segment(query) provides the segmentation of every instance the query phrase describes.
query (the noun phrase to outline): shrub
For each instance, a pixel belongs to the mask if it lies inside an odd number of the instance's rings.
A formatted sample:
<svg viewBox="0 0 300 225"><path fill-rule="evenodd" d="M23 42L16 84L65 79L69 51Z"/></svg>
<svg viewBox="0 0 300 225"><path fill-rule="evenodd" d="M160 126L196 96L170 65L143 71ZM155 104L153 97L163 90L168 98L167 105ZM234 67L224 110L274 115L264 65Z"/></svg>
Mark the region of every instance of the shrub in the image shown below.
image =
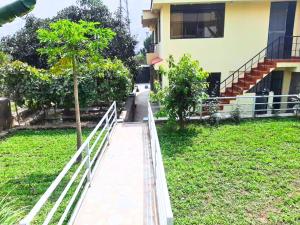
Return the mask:
<svg viewBox="0 0 300 225"><path fill-rule="evenodd" d="M38 71L31 67L30 67L26 64L19 61L15 61L11 63L3 64L0 68L0 81L1 91L3 95L9 98L15 102L15 108L17 115L18 121L19 119L18 110L17 106L22 106L25 104L26 100L26 93L30 90L33 77L33 73L35 73Z"/></svg>
<svg viewBox="0 0 300 225"><path fill-rule="evenodd" d="M215 125L219 125L220 119L219 112L218 114L219 110L219 104L217 99L212 99L207 102L208 109L208 113L209 117L208 120L209 124L213 126Z"/></svg>
<svg viewBox="0 0 300 225"><path fill-rule="evenodd" d="M69 109L74 107L73 80L70 70L63 70L58 73L54 71L39 70L19 61L0 65L0 86L1 94L9 98L15 102L17 106L21 107L25 106L32 110L46 110L53 106L62 108ZM91 67L81 65L79 71L81 75L78 78L78 89L81 103L81 107L86 107L98 105L103 103L111 103L116 100L119 103L124 102L132 89L131 80L131 75L129 71L120 60L115 59L113 60L104 60ZM54 76L53 72L57 73Z"/></svg>
<svg viewBox="0 0 300 225"><path fill-rule="evenodd" d="M123 64L120 60L116 59L111 60L110 59L103 61L103 64L99 64L96 66L100 67L95 72L103 70L93 75L97 83L96 92L97 90L98 101L107 102L111 103L116 100L119 103L124 102L132 90L133 89L131 79L132 81L132 77L129 71Z"/></svg>
<svg viewBox="0 0 300 225"><path fill-rule="evenodd" d="M234 108L231 112L231 117L233 121L237 124L239 124L241 120L241 114L240 107L238 106L236 106L235 109Z"/></svg>
<svg viewBox="0 0 300 225"><path fill-rule="evenodd" d="M170 120L179 120L180 129L183 129L189 116L193 115L199 102L200 98L204 99L206 96L207 83L206 80L209 74L200 66L198 61L194 60L188 55L184 55L176 65L172 57L169 58L169 68L164 73L168 78L169 82L169 86L163 89L159 89L155 95L160 97L156 99L162 104L164 109L167 113Z"/></svg>

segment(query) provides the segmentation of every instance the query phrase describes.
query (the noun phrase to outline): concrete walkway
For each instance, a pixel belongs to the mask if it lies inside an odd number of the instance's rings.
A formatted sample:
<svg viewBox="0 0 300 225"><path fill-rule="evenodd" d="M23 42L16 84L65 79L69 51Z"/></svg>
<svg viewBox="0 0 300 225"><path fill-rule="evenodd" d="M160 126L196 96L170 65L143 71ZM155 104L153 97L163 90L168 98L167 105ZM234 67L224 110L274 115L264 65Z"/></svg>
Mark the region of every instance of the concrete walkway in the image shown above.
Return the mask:
<svg viewBox="0 0 300 225"><path fill-rule="evenodd" d="M150 162L147 156L149 144L146 124L142 123L134 124L118 124L112 136L110 144L105 153L95 173L91 187L88 191L82 204L79 212L75 220L75 225L154 225L154 221L153 216L151 178L149 175Z"/></svg>
<svg viewBox="0 0 300 225"><path fill-rule="evenodd" d="M150 84L138 84L139 92L136 93L136 96L135 101L136 107L134 121L137 122L142 122L145 116L146 117L147 117L148 111L148 103L150 91ZM149 88L146 88L147 87Z"/></svg>

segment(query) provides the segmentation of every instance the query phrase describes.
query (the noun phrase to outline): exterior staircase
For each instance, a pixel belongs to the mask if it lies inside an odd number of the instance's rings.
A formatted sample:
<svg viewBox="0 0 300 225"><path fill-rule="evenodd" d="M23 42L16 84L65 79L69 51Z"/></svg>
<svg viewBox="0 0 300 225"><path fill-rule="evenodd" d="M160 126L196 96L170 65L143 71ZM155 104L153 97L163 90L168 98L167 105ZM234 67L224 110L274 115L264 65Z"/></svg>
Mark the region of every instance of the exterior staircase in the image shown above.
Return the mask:
<svg viewBox="0 0 300 225"><path fill-rule="evenodd" d="M221 97L228 97L228 99L223 99L221 104L229 104L231 100L230 97L235 97L239 95L242 95L248 91L253 87L260 81L278 67L278 63L283 62L300 62L300 36L294 36L292 37L280 37L274 41L256 55L232 74L226 79L221 83L220 89Z"/></svg>

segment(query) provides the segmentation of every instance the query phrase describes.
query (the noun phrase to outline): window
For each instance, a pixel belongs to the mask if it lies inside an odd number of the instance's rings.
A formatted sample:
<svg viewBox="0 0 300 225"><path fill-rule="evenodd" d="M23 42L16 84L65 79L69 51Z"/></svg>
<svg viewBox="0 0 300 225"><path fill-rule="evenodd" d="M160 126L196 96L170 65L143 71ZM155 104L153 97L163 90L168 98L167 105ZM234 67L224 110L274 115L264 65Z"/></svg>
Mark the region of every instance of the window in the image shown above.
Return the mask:
<svg viewBox="0 0 300 225"><path fill-rule="evenodd" d="M225 8L225 4L222 3L218 4L203 4L181 5L171 5L171 39L196 38L218 38L224 36L224 26Z"/></svg>

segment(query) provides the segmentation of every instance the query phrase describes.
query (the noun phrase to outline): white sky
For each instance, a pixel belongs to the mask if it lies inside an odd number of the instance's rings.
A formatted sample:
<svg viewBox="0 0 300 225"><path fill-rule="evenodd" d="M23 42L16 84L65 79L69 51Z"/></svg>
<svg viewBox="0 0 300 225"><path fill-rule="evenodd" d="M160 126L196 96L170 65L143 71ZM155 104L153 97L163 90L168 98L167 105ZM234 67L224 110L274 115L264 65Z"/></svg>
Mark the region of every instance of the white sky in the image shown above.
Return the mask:
<svg viewBox="0 0 300 225"><path fill-rule="evenodd" d="M143 41L145 38L147 33L147 29L142 28L141 21L142 9L149 9L151 0L128 0L129 4L130 17L131 21L131 28L132 34L136 36L138 41L140 42L138 48L143 47ZM55 16L58 11L66 7L76 3L76 0L37 0L37 3L34 9L31 13L37 17L44 18ZM24 19L20 18L16 18L12 23L6 24L2 27L0 27L0 37L13 34L15 32L19 29L24 25ZM113 13L117 8L120 0L102 0L104 4L106 4ZM14 1L15 0L0 0L0 7Z"/></svg>

